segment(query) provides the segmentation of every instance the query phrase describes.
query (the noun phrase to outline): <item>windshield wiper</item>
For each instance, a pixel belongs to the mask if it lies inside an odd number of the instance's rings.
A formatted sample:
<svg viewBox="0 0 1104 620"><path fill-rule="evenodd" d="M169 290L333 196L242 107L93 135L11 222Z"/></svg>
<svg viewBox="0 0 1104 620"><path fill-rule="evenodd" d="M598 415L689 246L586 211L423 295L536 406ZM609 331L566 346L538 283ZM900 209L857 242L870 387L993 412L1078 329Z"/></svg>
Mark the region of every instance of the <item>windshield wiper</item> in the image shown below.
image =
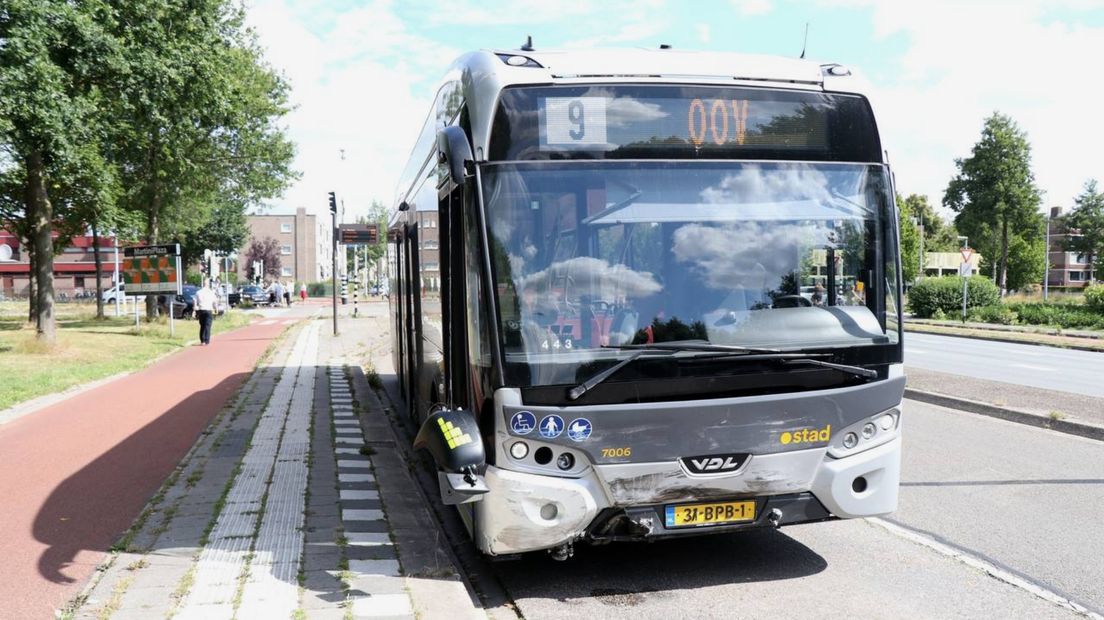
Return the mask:
<svg viewBox="0 0 1104 620"><path fill-rule="evenodd" d="M567 393L568 400L574 401L618 371L639 358L647 354L673 355L678 350L663 348L644 348L651 345L624 345L622 346L611 346L602 348L625 349L636 349L633 353L616 364L600 372L583 382L569 389Z"/></svg>
<svg viewBox="0 0 1104 620"><path fill-rule="evenodd" d="M782 363L789 364L802 364L819 366L847 372L863 378L877 378L878 374L876 370L857 366L834 363L816 359L804 358L787 359Z"/></svg>
<svg viewBox="0 0 1104 620"><path fill-rule="evenodd" d="M703 342L699 343L689 342L687 343L661 343L630 345L609 345L601 348L634 351L628 357L568 390L567 395L568 400L574 401L637 359L647 354L674 355L678 353L692 353L688 359L719 359L732 358L749 361L776 360L788 365L806 364L834 369L868 379L877 378L877 371L863 367L829 362L814 358L827 356L827 353L803 353L799 352L787 353L775 349L743 347L732 345L719 345Z"/></svg>

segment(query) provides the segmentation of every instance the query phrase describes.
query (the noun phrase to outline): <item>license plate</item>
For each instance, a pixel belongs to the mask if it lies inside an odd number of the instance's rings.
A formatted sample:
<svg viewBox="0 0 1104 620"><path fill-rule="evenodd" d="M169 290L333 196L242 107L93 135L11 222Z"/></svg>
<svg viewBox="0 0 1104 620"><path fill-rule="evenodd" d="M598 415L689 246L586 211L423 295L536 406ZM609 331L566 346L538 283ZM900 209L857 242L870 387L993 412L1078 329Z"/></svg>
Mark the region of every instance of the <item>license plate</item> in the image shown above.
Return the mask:
<svg viewBox="0 0 1104 620"><path fill-rule="evenodd" d="M679 527L713 525L753 521L755 517L755 500L748 501L671 505L666 506L665 513L666 527L670 528Z"/></svg>

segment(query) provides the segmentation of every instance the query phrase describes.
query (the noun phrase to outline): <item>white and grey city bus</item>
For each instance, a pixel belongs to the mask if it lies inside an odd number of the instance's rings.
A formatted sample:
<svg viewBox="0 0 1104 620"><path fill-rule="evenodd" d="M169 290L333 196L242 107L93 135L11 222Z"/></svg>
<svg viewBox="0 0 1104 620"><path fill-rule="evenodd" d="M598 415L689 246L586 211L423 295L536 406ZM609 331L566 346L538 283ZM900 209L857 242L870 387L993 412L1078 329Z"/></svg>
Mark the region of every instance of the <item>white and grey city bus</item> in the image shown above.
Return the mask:
<svg viewBox="0 0 1104 620"><path fill-rule="evenodd" d="M903 389L898 241L892 178L869 100L847 67L801 60L663 49L598 52L480 51L462 56L447 73L399 184L388 236L394 362L409 411L420 429L414 444L434 456L445 503L456 504L479 549L493 556L547 549L562 560L579 544L677 537L889 513L896 508L899 479L901 402Z"/></svg>

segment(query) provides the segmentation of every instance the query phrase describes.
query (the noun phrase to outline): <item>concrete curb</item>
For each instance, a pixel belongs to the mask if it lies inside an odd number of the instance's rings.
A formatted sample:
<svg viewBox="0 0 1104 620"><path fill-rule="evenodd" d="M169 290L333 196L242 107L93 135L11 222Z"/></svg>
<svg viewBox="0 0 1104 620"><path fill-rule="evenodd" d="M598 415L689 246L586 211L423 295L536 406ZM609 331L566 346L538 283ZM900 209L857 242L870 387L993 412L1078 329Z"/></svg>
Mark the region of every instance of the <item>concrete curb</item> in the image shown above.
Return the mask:
<svg viewBox="0 0 1104 620"><path fill-rule="evenodd" d="M1104 339L1104 331L1097 331L1081 329L1068 329L1056 328L1043 325L1009 325L975 322L969 321L965 323L958 321L909 318L905 322L909 324L938 327L961 328L1002 333L1016 333L1034 335L1055 336L1093 340Z"/></svg>
<svg viewBox="0 0 1104 620"><path fill-rule="evenodd" d="M915 324L910 325L906 322L904 331L909 332L970 339L1002 342L1016 344L1021 344L1093 352L1099 353L1104 352L1101 348L1077 344L1051 343L988 335L951 333L929 329L925 329L922 327L931 327L951 329L971 329L969 328L958 328L935 325ZM922 328L917 329L918 325Z"/></svg>
<svg viewBox="0 0 1104 620"><path fill-rule="evenodd" d="M1104 426L1066 420L1055 420L1045 416L973 400L906 387L904 396L909 399L963 411L987 416L1027 425L1084 437L1104 442Z"/></svg>

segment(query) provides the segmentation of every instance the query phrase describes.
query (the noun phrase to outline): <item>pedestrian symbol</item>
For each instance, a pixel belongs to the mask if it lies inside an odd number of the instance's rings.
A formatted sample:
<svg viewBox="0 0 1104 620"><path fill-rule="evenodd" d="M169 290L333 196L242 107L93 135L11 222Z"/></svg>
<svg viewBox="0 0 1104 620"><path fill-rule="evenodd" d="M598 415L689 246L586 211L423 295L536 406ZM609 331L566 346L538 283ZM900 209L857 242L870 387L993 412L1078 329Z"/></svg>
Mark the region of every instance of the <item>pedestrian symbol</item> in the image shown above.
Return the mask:
<svg viewBox="0 0 1104 620"><path fill-rule="evenodd" d="M552 414L544 417L541 421L539 429L541 437L552 439L558 436L563 432L564 426L563 420L560 416Z"/></svg>
<svg viewBox="0 0 1104 620"><path fill-rule="evenodd" d="M512 432L518 435L525 435L531 432L534 428L536 424L535 416L530 412L524 410L513 415L511 419L511 428Z"/></svg>
<svg viewBox="0 0 1104 620"><path fill-rule="evenodd" d="M584 418L579 418L572 421L568 429L568 435L572 440L580 442L588 439L592 431L592 426L589 420Z"/></svg>

